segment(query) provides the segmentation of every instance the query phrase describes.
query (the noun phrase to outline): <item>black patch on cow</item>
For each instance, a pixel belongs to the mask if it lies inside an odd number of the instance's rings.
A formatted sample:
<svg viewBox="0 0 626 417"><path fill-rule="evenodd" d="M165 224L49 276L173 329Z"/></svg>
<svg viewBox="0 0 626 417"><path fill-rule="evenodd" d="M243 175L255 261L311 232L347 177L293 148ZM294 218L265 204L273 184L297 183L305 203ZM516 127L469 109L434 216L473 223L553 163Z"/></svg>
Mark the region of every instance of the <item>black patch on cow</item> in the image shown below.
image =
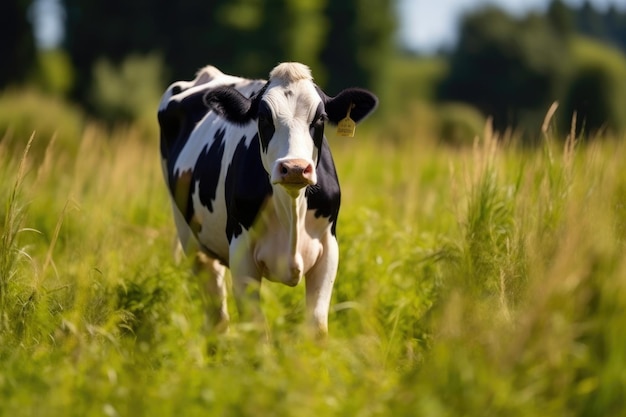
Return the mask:
<svg viewBox="0 0 626 417"><path fill-rule="evenodd" d="M226 86L218 87L207 92L204 98L205 104L220 116L233 123L240 125L244 125L257 118L258 109L261 99L268 87L269 83L266 83L262 89L255 95L250 98L245 97L243 94L234 88Z"/></svg>
<svg viewBox="0 0 626 417"><path fill-rule="evenodd" d="M336 227L341 199L341 193L338 179L334 163L327 140L323 137L321 146L322 150L319 156L317 170L318 181L316 185L307 188L306 195L309 210L315 210L314 216L319 217L328 217L331 224L331 233L336 236Z"/></svg>
<svg viewBox="0 0 626 417"><path fill-rule="evenodd" d="M346 116L351 105L353 106L350 111L350 118L357 123L372 112L378 106L378 100L376 96L367 90L358 88L350 88L343 90L334 97L327 96L320 88L316 86L317 91L324 103L329 122L336 124Z"/></svg>
<svg viewBox="0 0 626 417"><path fill-rule="evenodd" d="M181 99L174 96L171 97L166 107L158 112L158 119L160 127L161 137L160 149L162 157L167 161L168 180L170 188L173 194L176 181L174 174L174 165L196 125L210 110L204 103L203 98L207 90L200 90L192 94ZM173 93L177 86L180 90L180 87L175 85L172 89Z"/></svg>
<svg viewBox="0 0 626 417"><path fill-rule="evenodd" d="M213 141L210 146L205 146L197 159L193 174L194 180L190 192L189 199L195 193L196 184L198 184L200 201L210 212L214 212L213 203L216 197L216 192L220 175L223 155L225 148L224 137L226 132L225 128L221 128L216 131ZM192 202L189 202L190 207Z"/></svg>
<svg viewBox="0 0 626 417"><path fill-rule="evenodd" d="M226 227L226 234L229 243L241 234L244 227L247 231L252 225L267 198L273 194L268 175L261 162L259 138L257 133L252 139L249 147L245 145L246 140L245 136L239 141L226 174L225 183L225 198L228 216Z"/></svg>
<svg viewBox="0 0 626 417"><path fill-rule="evenodd" d="M269 143L275 132L275 127L271 110L269 106L266 101L262 101L259 105L258 112L258 130L261 146L263 152L267 152L268 147Z"/></svg>

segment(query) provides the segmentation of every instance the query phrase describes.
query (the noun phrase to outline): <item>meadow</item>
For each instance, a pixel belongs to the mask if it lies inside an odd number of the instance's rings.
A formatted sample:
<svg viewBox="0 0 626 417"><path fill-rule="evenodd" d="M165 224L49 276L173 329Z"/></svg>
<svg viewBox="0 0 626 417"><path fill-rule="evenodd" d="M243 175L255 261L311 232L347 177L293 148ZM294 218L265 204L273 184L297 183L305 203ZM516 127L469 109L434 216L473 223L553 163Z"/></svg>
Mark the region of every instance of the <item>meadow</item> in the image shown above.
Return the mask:
<svg viewBox="0 0 626 417"><path fill-rule="evenodd" d="M372 119L357 129L357 137L348 139L328 134L344 193L338 228L341 258L329 322L330 337L322 342L310 338L304 324L304 289L265 283L261 294L268 330L267 339L239 322L231 298L229 306L235 323L226 335L207 334L199 291L187 263L173 257L175 232L161 172L156 136L132 126L109 130L88 123L75 138L35 131L27 153L29 134L9 130L0 141L0 338L0 415L13 416L359 416L617 416L626 414L626 182L624 138L577 138L554 130L549 116L544 128L537 128L538 148L522 149L510 138L498 138L487 126L472 146L452 147L439 144L433 132L408 119L382 128Z"/></svg>

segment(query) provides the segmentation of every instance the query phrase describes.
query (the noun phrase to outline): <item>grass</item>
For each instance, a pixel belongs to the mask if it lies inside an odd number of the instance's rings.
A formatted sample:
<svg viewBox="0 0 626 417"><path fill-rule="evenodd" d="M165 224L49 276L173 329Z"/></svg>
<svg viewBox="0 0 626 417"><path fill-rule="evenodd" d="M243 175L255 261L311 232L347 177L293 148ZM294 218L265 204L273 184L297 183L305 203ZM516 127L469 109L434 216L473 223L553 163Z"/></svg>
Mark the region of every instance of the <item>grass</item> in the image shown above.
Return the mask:
<svg viewBox="0 0 626 417"><path fill-rule="evenodd" d="M271 333L267 342L240 324L219 339L204 333L200 295L186 264L177 265L173 256L174 228L161 175L156 141L147 141L130 127L108 134L88 125L72 152L36 134L30 154L0 145L0 219L5 219L0 234L0 416L263 415L410 416L506 416L623 415L626 403L626 339L624 335L626 298L626 175L621 167L626 155L624 141L600 140L563 147L563 138L546 127L541 148L527 151L497 141L488 128L473 148L447 148L405 125L403 141L389 133L359 128L355 140L330 136L344 195L339 224L341 262L332 305L329 340L321 347L303 331L304 289L268 284L263 287L263 306Z"/></svg>

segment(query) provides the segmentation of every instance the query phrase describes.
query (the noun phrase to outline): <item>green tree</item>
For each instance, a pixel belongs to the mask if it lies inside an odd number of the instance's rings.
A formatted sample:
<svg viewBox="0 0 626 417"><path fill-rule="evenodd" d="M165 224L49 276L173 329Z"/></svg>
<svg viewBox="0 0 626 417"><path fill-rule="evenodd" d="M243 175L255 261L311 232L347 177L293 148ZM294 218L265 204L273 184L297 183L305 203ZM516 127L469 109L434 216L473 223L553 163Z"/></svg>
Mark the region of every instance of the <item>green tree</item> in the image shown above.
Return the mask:
<svg viewBox="0 0 626 417"><path fill-rule="evenodd" d="M565 131L569 131L572 118L576 114L576 133L593 134L603 130L620 133L626 130L626 57L618 50L602 44L597 41L585 38L576 38L573 43L573 53L575 60L575 72L561 106L561 128Z"/></svg>
<svg viewBox="0 0 626 417"><path fill-rule="evenodd" d="M563 0L552 0L547 11L547 19L556 32L562 36L570 36L575 30L575 20L573 11L567 6Z"/></svg>
<svg viewBox="0 0 626 417"><path fill-rule="evenodd" d="M607 38L607 30L602 13L597 10L589 0L585 0L577 14L577 25L580 31L587 34L590 34L595 37L602 38Z"/></svg>
<svg viewBox="0 0 626 417"><path fill-rule="evenodd" d="M193 1L175 2L160 0L111 0L101 1L64 0L66 15L66 28L65 47L69 54L76 73L76 82L74 88L74 97L87 103L94 65L100 59L105 59L114 65L118 65L131 54L145 54L158 50L162 51L170 76L178 78L190 78L196 70L210 60L215 61L217 56L227 54L226 45L220 50L211 34L219 29L214 26L216 12L216 1L208 2Z"/></svg>
<svg viewBox="0 0 626 417"><path fill-rule="evenodd" d="M318 78L323 77L323 72L319 59L323 36L326 30L322 13L322 3L314 0L234 0L226 3L218 9L217 17L220 22L220 31L215 34L216 39L230 39L228 54L224 56L230 59L221 66L225 71L250 77L267 77L269 71L280 61L300 61L310 66Z"/></svg>
<svg viewBox="0 0 626 417"><path fill-rule="evenodd" d="M460 41L450 60L450 72L440 86L440 98L471 103L487 115L493 116L495 128L499 130L528 127L535 131L549 104L561 95L567 82L569 56L567 40L557 34L544 17L530 15L520 21L495 8L488 8L465 17L462 23Z"/></svg>
<svg viewBox="0 0 626 417"><path fill-rule="evenodd" d="M311 0L214 0L210 1L188 0L177 2L166 0L102 0L87 2L80 0L64 0L67 13L66 46L77 72L75 96L83 101L88 99L87 93L93 81L93 66L103 58L115 66L131 55L161 53L169 80L192 78L195 72L204 65L213 64L225 72L251 77L267 77L269 72L279 61L298 60L308 64L317 72L322 70L319 60L322 39L326 28L321 11L323 3Z"/></svg>
<svg viewBox="0 0 626 417"><path fill-rule="evenodd" d="M0 2L0 35L3 40L0 44L0 55L2 58L2 63L0 66L0 88L4 87L10 84L22 82L30 75L36 63L36 51L33 33L32 26L28 18L28 11L32 1L30 0L4 0Z"/></svg>
<svg viewBox="0 0 626 417"><path fill-rule="evenodd" d="M327 84L328 93L334 94L347 86L353 85L371 88L382 98L386 94L385 81L389 73L390 64L394 54L395 19L393 10L394 2L390 0L347 0L343 1L328 1L324 12L329 24L329 29L321 56L323 64L330 75Z"/></svg>
<svg viewBox="0 0 626 417"><path fill-rule="evenodd" d="M311 0L188 0L177 2L166 0L96 0L88 2L81 0L63 0L66 11L66 33L65 46L71 58L76 74L74 97L88 103L96 64L106 60L112 68L118 67L131 55L146 55L161 54L167 80L190 79L198 69L207 64L215 65L225 72L255 78L267 77L270 70L280 61L300 61L311 67L318 83L333 92L350 85L374 88L380 94L394 46L393 0L350 0L338 2Z"/></svg>
<svg viewBox="0 0 626 417"><path fill-rule="evenodd" d="M590 1L584 1L579 8L565 5L563 0L553 0L548 10L548 17L557 30L563 27L563 22L567 26L573 25L573 32L585 35L619 47L621 50L626 52L626 12L615 5L611 5L606 11L596 9Z"/></svg>

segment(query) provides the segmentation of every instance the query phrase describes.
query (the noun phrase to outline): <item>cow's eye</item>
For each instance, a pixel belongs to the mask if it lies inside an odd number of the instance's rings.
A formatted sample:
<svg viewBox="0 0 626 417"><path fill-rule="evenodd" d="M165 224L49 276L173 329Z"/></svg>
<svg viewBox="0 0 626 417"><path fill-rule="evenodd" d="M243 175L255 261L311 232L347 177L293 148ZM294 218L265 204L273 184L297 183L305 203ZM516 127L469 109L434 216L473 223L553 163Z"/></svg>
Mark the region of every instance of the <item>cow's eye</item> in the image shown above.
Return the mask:
<svg viewBox="0 0 626 417"><path fill-rule="evenodd" d="M258 118L258 132L261 144L263 151L267 151L268 146L271 139L274 133L275 129L270 109L265 102L262 102L259 109Z"/></svg>
<svg viewBox="0 0 626 417"><path fill-rule="evenodd" d="M311 124L311 127L317 126L325 123L327 119L327 115L322 113L315 118Z"/></svg>
<svg viewBox="0 0 626 417"><path fill-rule="evenodd" d="M310 132L316 147L320 148L323 140L324 130L324 124L326 120L326 114L321 114L316 117L313 121L310 126Z"/></svg>

